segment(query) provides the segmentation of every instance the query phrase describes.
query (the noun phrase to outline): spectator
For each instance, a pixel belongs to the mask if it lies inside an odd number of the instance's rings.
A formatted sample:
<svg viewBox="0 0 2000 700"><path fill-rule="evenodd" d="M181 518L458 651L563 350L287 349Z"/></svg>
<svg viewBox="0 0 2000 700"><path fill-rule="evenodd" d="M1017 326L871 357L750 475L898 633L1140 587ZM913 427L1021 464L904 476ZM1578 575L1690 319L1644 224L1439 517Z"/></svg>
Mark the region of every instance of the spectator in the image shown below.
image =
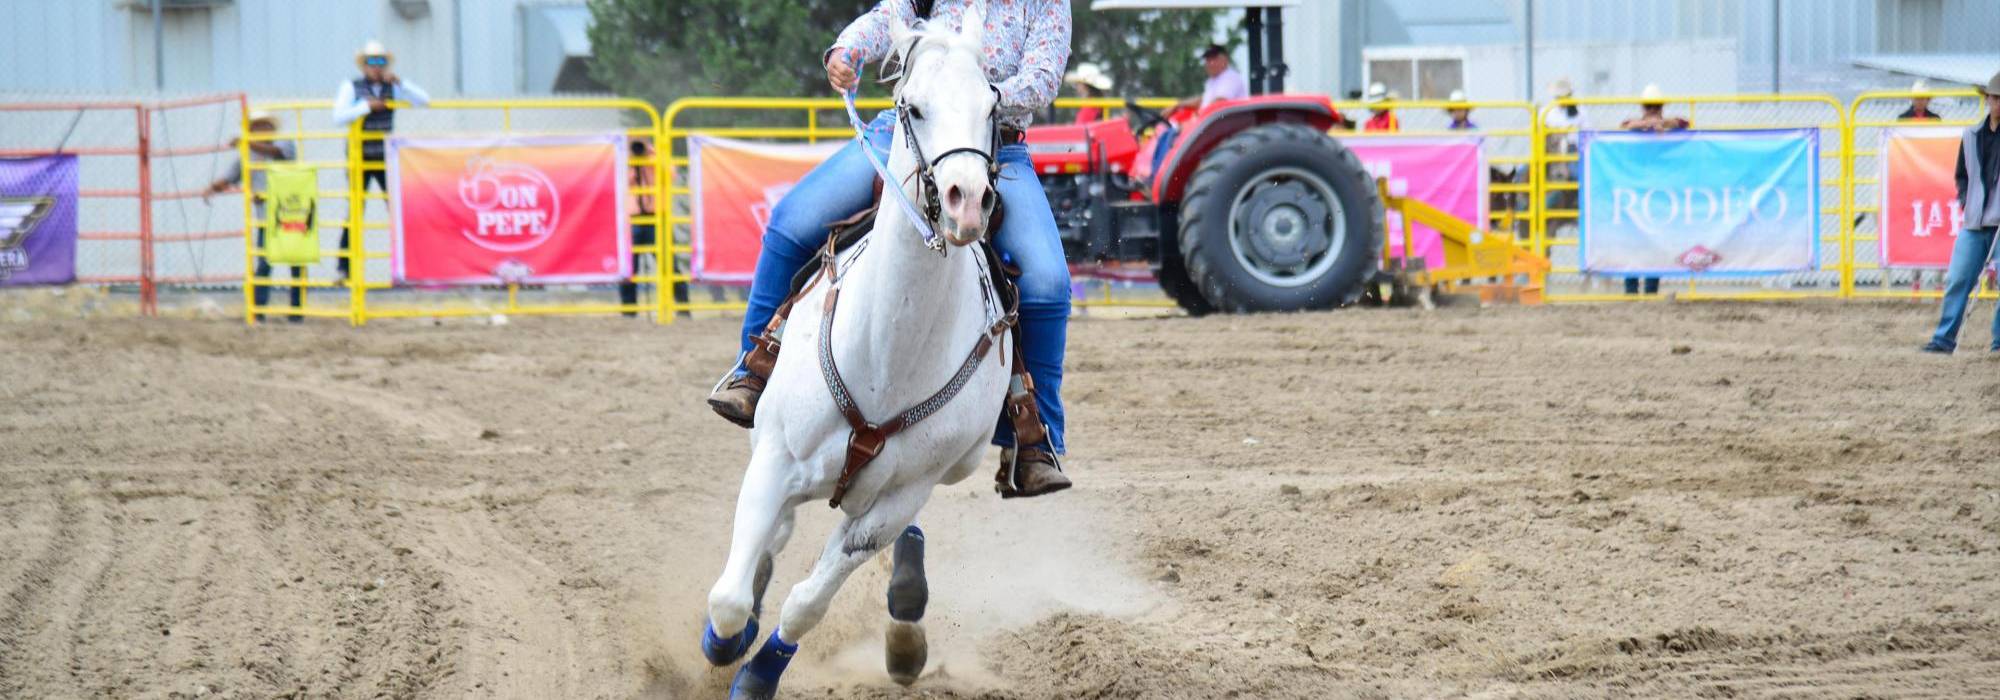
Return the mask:
<svg viewBox="0 0 2000 700"><path fill-rule="evenodd" d="M1448 98L1448 102L1454 105L1465 105L1449 107L1446 111L1451 120L1447 129L1457 131L1461 130L1470 131L1475 131L1479 128L1470 119L1471 109L1469 105L1466 93L1462 90L1454 90Z"/></svg>
<svg viewBox="0 0 2000 700"><path fill-rule="evenodd" d="M363 75L340 85L334 102L333 115L335 125L343 128L357 119L362 119L362 131L385 134L394 128L394 109L390 103L400 100L419 107L426 106L431 102L428 94L416 84L402 80L390 67L393 57L379 41L369 40L355 58ZM379 136L362 142L362 161L366 166L378 166L384 163L385 145ZM372 187L386 192L386 170L371 167L362 173L364 195ZM340 241L342 254L337 263L342 280L347 279L350 260L346 255L351 232L343 228ZM349 202L350 206L365 207L365 196L363 201Z"/></svg>
<svg viewBox="0 0 2000 700"><path fill-rule="evenodd" d="M651 155L650 143L642 139L634 139L628 144L631 158L629 184L633 217L655 215L654 190L654 166L635 162ZM632 277L638 278L645 257L656 243L656 224L635 222L630 225L632 244ZM638 283L629 277L618 285L620 305L630 306L638 303ZM628 310L621 312L626 318L637 317L637 312ZM679 301L685 301L684 291L676 296Z"/></svg>
<svg viewBox="0 0 2000 700"><path fill-rule="evenodd" d="M1563 102L1574 97L1574 91L1568 79L1558 79L1549 85L1550 98L1555 102L1542 111L1541 117L1546 134L1544 145L1545 154L1554 157L1574 158L1578 152L1576 131L1584 124L1577 104ZM1545 194L1544 209L1574 211L1578 206L1578 191L1573 189L1551 189ZM1550 183L1569 183L1577 181L1574 175L1578 163L1572 160L1548 163L1544 181ZM1574 222L1564 227L1573 231Z"/></svg>
<svg viewBox="0 0 2000 700"><path fill-rule="evenodd" d="M1085 62L1078 65L1076 69L1067 74L1063 80L1076 89L1078 97L1086 99L1101 98L1114 86L1113 80L1094 63ZM1092 105L1088 105L1079 109L1074 122L1082 125L1104 119L1104 108Z"/></svg>
<svg viewBox="0 0 2000 700"><path fill-rule="evenodd" d="M1915 95L1911 100L1909 108L1895 117L1899 121L1941 121L1941 116L1929 110L1931 99L1929 95L1930 87L1926 81L1920 79L1913 84L1909 91Z"/></svg>
<svg viewBox="0 0 2000 700"><path fill-rule="evenodd" d="M1992 255L1996 232L2000 230L2000 73L1996 73L1980 91L1988 111L1984 119L1967 128L1963 135L1955 174L1958 197L1968 228L1958 233L1947 274L1941 319L1932 339L1921 350L1928 353L1949 354L1955 351L1959 331L1966 311L1967 299ZM1996 310L1989 351L2000 352L2000 310Z"/></svg>
<svg viewBox="0 0 2000 700"><path fill-rule="evenodd" d="M1363 132L1399 132L1400 125L1392 107L1382 106L1388 103L1392 103L1401 96L1388 90L1384 84L1378 82L1370 85L1363 102L1370 105L1371 117L1363 124Z"/></svg>
<svg viewBox="0 0 2000 700"><path fill-rule="evenodd" d="M1175 105L1170 111L1178 111L1192 107L1203 109L1218 101L1248 98L1249 92L1246 79L1231 66L1227 49L1221 45L1211 44L1200 54L1207 77L1201 97L1186 98Z"/></svg>
<svg viewBox="0 0 2000 700"><path fill-rule="evenodd" d="M1649 84L1643 90L1641 96L1641 115L1621 122L1620 128L1628 131L1661 133L1687 130L1691 126L1687 119L1664 117L1665 102L1662 91L1657 85ZM1627 295L1640 294L1641 278L1627 277L1624 281L1624 290ZM1643 282L1645 295L1653 295L1658 293L1660 277L1644 277Z"/></svg>
<svg viewBox="0 0 2000 700"><path fill-rule="evenodd" d="M257 162L296 160L296 145L293 141L251 140L247 147L251 160ZM266 211L267 170L259 168L250 171L251 192L244 194L253 198L254 216L260 223L256 230L256 247L261 251L265 245L265 228L262 224ZM241 184L245 165L240 158L218 179L211 183L203 193L204 202L215 194L229 191ZM278 123L274 116L262 110L254 110L247 116L251 133L268 134L278 131ZM256 258L254 277L266 281L271 277L272 267L265 256L261 255ZM261 308L268 303L271 287L255 284L252 289L254 305ZM292 285L290 295L291 305L295 308L302 306L302 286ZM291 265L291 276L295 281L303 278L303 268ZM302 321L302 316L292 315L287 319L295 324ZM230 141L230 147L235 148L242 142L240 137ZM256 314L258 323L264 320L263 314Z"/></svg>
<svg viewBox="0 0 2000 700"><path fill-rule="evenodd" d="M1690 122L1685 119L1664 117L1665 100L1661 89L1655 84L1649 84L1643 90L1641 96L1641 115L1621 122L1620 128L1628 131L1645 132L1663 132L1682 131L1690 128Z"/></svg>

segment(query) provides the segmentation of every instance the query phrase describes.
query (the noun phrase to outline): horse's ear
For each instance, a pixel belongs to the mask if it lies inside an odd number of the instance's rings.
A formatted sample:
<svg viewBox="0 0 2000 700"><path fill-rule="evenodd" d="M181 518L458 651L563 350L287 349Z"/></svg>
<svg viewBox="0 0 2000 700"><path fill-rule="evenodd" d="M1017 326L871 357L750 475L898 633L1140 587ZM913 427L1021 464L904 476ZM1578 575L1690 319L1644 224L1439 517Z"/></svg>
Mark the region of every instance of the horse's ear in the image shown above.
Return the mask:
<svg viewBox="0 0 2000 700"><path fill-rule="evenodd" d="M959 32L960 39L974 49L980 48L983 40L984 28L984 15L983 2L968 7L962 17L962 22Z"/></svg>

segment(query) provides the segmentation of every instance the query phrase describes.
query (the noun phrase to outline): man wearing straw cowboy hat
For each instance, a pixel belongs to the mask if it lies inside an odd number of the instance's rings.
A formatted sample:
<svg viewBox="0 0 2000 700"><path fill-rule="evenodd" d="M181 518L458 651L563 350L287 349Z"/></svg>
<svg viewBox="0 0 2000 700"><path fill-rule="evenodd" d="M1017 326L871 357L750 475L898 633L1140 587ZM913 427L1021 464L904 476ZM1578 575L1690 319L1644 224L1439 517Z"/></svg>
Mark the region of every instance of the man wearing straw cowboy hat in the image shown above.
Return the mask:
<svg viewBox="0 0 2000 700"><path fill-rule="evenodd" d="M2000 231L2000 73L1996 73L1980 90L1988 111L1985 118L1965 129L1955 172L1958 199L1966 222L1966 229L1958 232L1947 274L1941 319L1932 339L1921 350L1928 353L1949 354L1955 351L1959 331L1966 311L1968 297L1991 256L1997 231ZM1997 308L1989 350L2000 351L2000 309Z"/></svg>
<svg viewBox="0 0 2000 700"><path fill-rule="evenodd" d="M1467 95L1464 90L1453 90L1447 100L1449 104L1446 111L1451 121L1446 129L1456 131L1475 131L1479 128L1470 118L1471 109Z"/></svg>
<svg viewBox="0 0 2000 700"><path fill-rule="evenodd" d="M1913 95L1908 109L1895 117L1899 121L1941 121L1941 116L1929 110L1931 99L1930 95L1931 89L1926 80L1918 79L1909 90Z"/></svg>
<svg viewBox="0 0 2000 700"><path fill-rule="evenodd" d="M251 161L291 161L296 159L296 143L288 140L260 140L251 140L247 147ZM251 170L250 185L251 191L244 195L252 198L256 221L265 220L267 181L267 171L263 169ZM204 202L212 195L227 191L241 184L245 164L239 159L203 192ZM267 134L278 131L278 119L268 112L260 109L251 111L247 116L249 130L254 133ZM253 288L254 304L260 308L266 306L271 290L270 286L258 285ZM260 256L256 258L255 278L269 278L273 269L267 257ZM294 285L290 292L293 308L301 306L302 288ZM260 225L257 230L256 247L261 250L265 248L265 229ZM291 266L292 279L302 279L303 269L298 266ZM242 141L240 137L230 140L230 147L236 147ZM302 322L302 317L294 315L287 319L294 323ZM263 321L263 314L258 314L256 320Z"/></svg>
<svg viewBox="0 0 2000 700"><path fill-rule="evenodd" d="M1064 82L1075 87L1079 97L1088 99L1104 97L1115 83L1096 63L1084 62L1064 76ZM1095 106L1085 106L1078 110L1075 123L1089 123L1103 119L1103 108Z"/></svg>
<svg viewBox="0 0 2000 700"><path fill-rule="evenodd" d="M428 105L431 99L424 90L413 82L402 80L390 67L394 57L378 40L368 40L355 57L362 76L341 84L333 104L333 116L335 125L343 128L358 119L362 120L361 130L377 134L385 134L394 129L394 110L389 103L400 100L419 107ZM362 142L362 161L366 164L384 163L384 142L379 138L370 138ZM363 191L367 192L370 186L386 192L386 171L378 169L363 170ZM349 259L343 256L338 261L340 275L344 280L348 274ZM344 251L348 248L350 232L343 230L339 246ZM352 202L349 206L363 206L364 202Z"/></svg>

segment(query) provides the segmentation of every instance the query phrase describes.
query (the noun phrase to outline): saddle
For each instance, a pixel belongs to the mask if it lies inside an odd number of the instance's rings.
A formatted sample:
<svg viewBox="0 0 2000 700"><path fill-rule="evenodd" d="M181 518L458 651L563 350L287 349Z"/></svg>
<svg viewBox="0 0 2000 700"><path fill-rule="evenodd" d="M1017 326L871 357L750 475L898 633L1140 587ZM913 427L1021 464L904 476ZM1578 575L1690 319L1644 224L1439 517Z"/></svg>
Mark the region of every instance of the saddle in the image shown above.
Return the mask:
<svg viewBox="0 0 2000 700"><path fill-rule="evenodd" d="M838 255L860 243L873 228L879 205L831 225L826 246L792 278L790 293L744 359L745 369L761 377L770 377L780 350L783 327L795 302L822 280L834 285L825 297L818 351L823 377L850 430L844 466L829 505L838 508L854 476L879 455L888 438L920 422L948 403L967 383L1001 334L1015 332L1010 382L1002 411L1015 430L1017 444L1032 445L1048 439L1034 399L1034 384L1021 358L1018 321L1019 293L1012 280L1020 271L1004 262L989 238L976 243L987 266L986 278L1004 315L984 331L950 382L925 400L882 423L869 422L854 402L836 368L831 348L832 322L839 294ZM988 231L998 231L1003 208L996 205ZM1005 367L1009 358L999 359Z"/></svg>

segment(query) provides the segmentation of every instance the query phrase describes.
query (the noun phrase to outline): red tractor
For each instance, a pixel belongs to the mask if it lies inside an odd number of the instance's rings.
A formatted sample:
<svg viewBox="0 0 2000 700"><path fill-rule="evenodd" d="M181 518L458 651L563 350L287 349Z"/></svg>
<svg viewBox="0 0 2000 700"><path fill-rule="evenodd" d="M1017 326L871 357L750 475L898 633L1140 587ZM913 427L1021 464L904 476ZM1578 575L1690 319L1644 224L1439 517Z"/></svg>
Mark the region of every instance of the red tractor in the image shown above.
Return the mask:
<svg viewBox="0 0 2000 700"><path fill-rule="evenodd" d="M1092 9L1241 7L1250 33L1249 99L1216 102L1203 109L1162 114L1128 99L1126 116L1088 124L1043 126L1030 129L1026 140L1061 230L1066 253L1072 263L1149 262L1161 289L1191 314L1329 309L1355 302L1378 272L1383 242L1384 209L1374 181L1357 158L1327 132L1347 123L1327 96L1283 94L1281 8L1298 0L1096 0Z"/></svg>

